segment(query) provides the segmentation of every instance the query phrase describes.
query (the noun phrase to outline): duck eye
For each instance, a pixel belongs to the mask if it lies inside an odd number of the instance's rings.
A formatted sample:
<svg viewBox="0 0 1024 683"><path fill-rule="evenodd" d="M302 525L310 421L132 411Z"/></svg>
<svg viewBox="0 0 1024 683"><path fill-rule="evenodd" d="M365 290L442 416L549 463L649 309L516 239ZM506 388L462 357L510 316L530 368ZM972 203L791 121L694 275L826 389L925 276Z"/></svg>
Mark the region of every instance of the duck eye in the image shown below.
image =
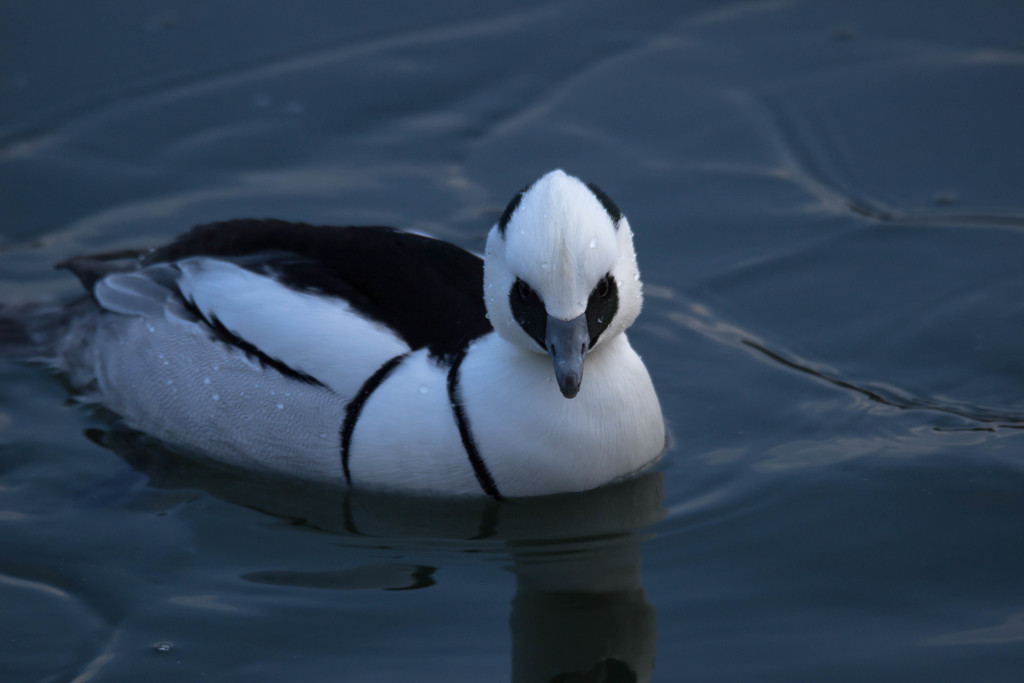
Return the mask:
<svg viewBox="0 0 1024 683"><path fill-rule="evenodd" d="M534 290L524 281L520 279L517 279L515 287L517 296L522 303L532 306L537 306L541 304L540 298Z"/></svg>
<svg viewBox="0 0 1024 683"><path fill-rule="evenodd" d="M610 284L611 276L607 274L597 285L595 290L598 297L602 299L607 298L610 292Z"/></svg>

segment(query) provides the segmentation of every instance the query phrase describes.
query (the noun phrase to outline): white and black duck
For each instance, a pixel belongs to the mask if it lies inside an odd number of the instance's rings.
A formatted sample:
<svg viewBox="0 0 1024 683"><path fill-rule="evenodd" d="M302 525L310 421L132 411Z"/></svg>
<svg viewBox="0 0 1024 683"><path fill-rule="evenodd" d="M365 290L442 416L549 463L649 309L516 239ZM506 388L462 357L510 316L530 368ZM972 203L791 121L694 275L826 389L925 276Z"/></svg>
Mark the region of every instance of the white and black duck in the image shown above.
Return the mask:
<svg viewBox="0 0 1024 683"><path fill-rule="evenodd" d="M270 220L238 220L200 226L168 245L144 252L73 258L62 265L76 274L92 295L65 318L53 359L87 397L118 413L132 427L211 460L237 467L360 487L501 498L586 490L638 472L658 458L666 443L663 418L648 372L624 334L641 310L642 294L629 223L602 190L555 170L515 195L488 236L484 259L440 240L382 227L321 227Z"/></svg>

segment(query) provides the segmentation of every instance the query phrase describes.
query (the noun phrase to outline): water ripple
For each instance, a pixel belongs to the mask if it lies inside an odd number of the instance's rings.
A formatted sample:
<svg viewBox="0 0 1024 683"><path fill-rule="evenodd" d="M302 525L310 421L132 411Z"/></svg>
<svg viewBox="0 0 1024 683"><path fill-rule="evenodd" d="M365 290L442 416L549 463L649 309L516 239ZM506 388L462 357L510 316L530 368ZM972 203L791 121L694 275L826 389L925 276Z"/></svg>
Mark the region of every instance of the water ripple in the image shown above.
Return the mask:
<svg viewBox="0 0 1024 683"><path fill-rule="evenodd" d="M845 378L839 370L824 363L807 359L784 349L773 346L749 331L716 317L706 305L691 304L689 312L677 311L668 313L668 318L675 323L711 339L746 351L779 367L805 375L865 399L868 405L878 405L903 411L922 410L952 415L974 423L964 426L935 425L930 428L936 432L1020 430L1024 428L1024 413L1000 407L981 405L938 396L921 396L900 387L877 380L858 380Z"/></svg>

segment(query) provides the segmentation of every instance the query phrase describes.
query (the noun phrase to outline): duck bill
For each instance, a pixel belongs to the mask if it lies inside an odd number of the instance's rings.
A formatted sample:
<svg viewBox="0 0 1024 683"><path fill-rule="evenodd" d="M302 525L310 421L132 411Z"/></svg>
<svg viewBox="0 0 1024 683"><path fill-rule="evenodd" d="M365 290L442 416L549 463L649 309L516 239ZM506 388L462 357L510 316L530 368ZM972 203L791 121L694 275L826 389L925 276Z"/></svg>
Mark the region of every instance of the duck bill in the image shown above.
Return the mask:
<svg viewBox="0 0 1024 683"><path fill-rule="evenodd" d="M560 390L565 398L574 398L579 392L583 376L584 360L590 344L590 338L586 315L582 314L576 318L566 321L548 315L546 326L546 347L554 365L555 376Z"/></svg>

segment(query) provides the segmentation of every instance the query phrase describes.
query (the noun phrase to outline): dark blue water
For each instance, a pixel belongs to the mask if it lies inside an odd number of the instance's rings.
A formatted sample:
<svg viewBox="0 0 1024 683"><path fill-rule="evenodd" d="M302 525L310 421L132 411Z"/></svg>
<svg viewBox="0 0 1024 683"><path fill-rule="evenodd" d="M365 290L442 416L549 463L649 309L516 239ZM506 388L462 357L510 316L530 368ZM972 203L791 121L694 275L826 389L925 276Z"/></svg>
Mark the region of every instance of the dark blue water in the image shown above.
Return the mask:
<svg viewBox="0 0 1024 683"><path fill-rule="evenodd" d="M477 250L511 193L557 166L601 184L630 217L648 295L645 312L629 335L653 374L674 440L658 472L610 489L507 506L480 502L434 502L288 487L203 468L117 427L112 417L72 403L61 381L39 368L0 361L0 677L5 681L598 681L1016 681L1024 664L1024 6L1010 2L871 2L505 3L226 3L110 1L0 4L0 291L5 302L71 295L76 285L50 265L80 252L157 244L202 221L270 216L320 223L384 223L432 233Z"/></svg>

